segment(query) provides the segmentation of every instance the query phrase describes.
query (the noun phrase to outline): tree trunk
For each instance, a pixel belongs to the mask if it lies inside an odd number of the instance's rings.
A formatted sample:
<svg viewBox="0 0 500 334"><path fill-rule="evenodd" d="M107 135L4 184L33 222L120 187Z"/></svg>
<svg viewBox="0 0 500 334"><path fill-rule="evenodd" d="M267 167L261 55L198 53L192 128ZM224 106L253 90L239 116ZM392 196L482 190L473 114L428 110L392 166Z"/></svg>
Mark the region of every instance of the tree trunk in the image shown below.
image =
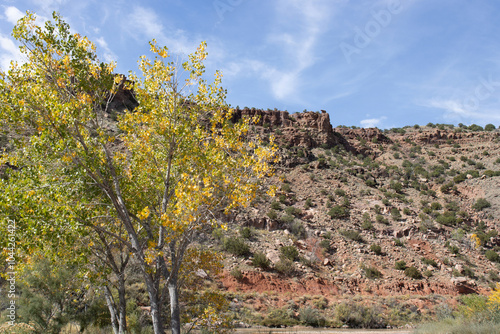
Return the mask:
<svg viewBox="0 0 500 334"><path fill-rule="evenodd" d="M110 312L111 318L111 323L113 330L114 334L119 334L119 328L117 318L116 310L112 295L110 289L106 286L104 289L105 297L108 308Z"/></svg>
<svg viewBox="0 0 500 334"><path fill-rule="evenodd" d="M164 326L162 317L161 312L162 311L161 307L160 296L159 283L157 280L153 280L151 276L144 272L146 284L148 292L150 299L151 315L153 327L154 334L164 334Z"/></svg>
<svg viewBox="0 0 500 334"><path fill-rule="evenodd" d="M117 307L114 299L112 295L111 291L107 285L105 288L105 297L107 304L111 317L111 322L114 334L123 334L127 333L126 312L125 279L124 281L123 276L120 276L119 283L118 294L119 292L119 303Z"/></svg>
<svg viewBox="0 0 500 334"><path fill-rule="evenodd" d="M171 334L180 334L181 332L180 311L179 302L177 278L172 277L168 285L168 289L170 298L171 316Z"/></svg>
<svg viewBox="0 0 500 334"><path fill-rule="evenodd" d="M119 330L119 334L127 333L126 310L125 279L123 271L119 276L118 286L119 300L118 310L119 314L118 319Z"/></svg>

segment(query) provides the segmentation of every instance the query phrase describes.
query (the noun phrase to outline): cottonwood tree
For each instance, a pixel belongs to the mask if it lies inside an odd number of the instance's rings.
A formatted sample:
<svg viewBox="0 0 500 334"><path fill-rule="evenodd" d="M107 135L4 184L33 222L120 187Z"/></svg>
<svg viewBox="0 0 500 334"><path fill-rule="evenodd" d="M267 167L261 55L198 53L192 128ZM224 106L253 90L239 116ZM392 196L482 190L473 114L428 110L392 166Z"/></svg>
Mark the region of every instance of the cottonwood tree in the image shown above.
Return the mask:
<svg viewBox="0 0 500 334"><path fill-rule="evenodd" d="M28 13L15 27L13 35L21 44L21 52L28 58L24 65L13 64L7 73L1 73L1 117L9 128L22 133L15 151L1 158L19 166L43 166L40 170L56 175L58 187L65 185L74 189L73 198L93 198L83 202L84 210L75 204L72 217L85 226L117 240L129 250L139 265L149 296L154 333L164 333L163 305L169 300L172 334L181 333L179 296L181 268L194 240L208 228L220 225L219 216L251 202L260 191L262 178L272 173L271 163L275 160L276 149L272 141L266 146L248 136L250 119L232 123L232 110L225 102L226 92L221 86L222 75L217 71L213 82L207 83L203 62L207 55L205 42L181 65L169 61L168 49L151 42L152 61L143 55L140 60L140 76L131 74L128 81L113 73L114 65L99 61L93 44L87 38L71 33L69 27L58 15L54 14L54 22L46 22L44 27L36 26L35 15ZM140 107L119 115L116 124L110 121L112 101L119 89L134 90ZM124 236L116 233L121 225L126 232ZM109 218L102 220L102 212L107 210Z"/></svg>

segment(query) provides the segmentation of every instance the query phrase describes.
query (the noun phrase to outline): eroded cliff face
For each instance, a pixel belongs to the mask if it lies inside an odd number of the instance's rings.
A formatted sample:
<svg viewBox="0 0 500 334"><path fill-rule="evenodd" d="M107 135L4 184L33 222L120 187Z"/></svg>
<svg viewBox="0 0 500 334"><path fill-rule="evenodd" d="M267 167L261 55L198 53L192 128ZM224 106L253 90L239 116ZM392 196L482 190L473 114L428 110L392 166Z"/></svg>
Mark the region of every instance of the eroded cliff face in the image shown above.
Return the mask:
<svg viewBox="0 0 500 334"><path fill-rule="evenodd" d="M330 148L336 145L342 145L348 150L352 150L352 148L340 133L335 132L331 124L329 115L326 111L316 112L311 111L300 113L295 113L291 115L286 111L254 109L245 108L243 109L236 109L233 120L237 121L242 118L258 117L259 119L255 125L261 127L257 132L268 133L274 133L277 143L282 147L300 147L310 149L318 147Z"/></svg>

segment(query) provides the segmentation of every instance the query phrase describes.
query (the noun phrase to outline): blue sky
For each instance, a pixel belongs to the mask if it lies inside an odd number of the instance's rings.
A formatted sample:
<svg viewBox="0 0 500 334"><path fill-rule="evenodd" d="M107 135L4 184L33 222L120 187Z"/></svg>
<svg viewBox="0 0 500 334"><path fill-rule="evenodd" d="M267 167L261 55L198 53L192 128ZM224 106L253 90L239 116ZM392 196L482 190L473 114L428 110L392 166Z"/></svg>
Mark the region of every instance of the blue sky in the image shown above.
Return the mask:
<svg viewBox="0 0 500 334"><path fill-rule="evenodd" d="M27 10L33 11L41 18L50 18L52 11L58 11L76 32L87 36L96 43L102 60L116 61L120 72L137 71L137 61L140 55L148 53L148 41L154 38L167 47L181 59L195 50L200 41L206 40L208 44L207 73L213 73L217 68L224 73L223 85L228 91L228 101L231 105L287 110L291 113L304 110L328 110L333 126L340 125L387 128L429 123L500 124L500 2L496 0L374 0L370 1L360 0L163 0L159 1L103 0L2 0L0 7L0 66L5 70L11 59L21 59L10 36L14 23Z"/></svg>

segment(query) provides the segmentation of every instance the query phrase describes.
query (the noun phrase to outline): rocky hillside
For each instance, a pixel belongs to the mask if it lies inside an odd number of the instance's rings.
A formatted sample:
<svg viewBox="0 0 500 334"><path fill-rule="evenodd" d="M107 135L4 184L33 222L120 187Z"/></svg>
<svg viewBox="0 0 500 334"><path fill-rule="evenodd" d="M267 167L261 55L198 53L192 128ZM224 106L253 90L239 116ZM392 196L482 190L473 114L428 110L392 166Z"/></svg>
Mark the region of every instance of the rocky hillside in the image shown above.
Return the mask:
<svg viewBox="0 0 500 334"><path fill-rule="evenodd" d="M259 114L260 122L252 130L264 138L273 134L280 146L281 161L275 178L268 181L279 186L280 191L275 198L262 196L249 208L239 213L233 220L232 236L225 236L214 230L213 241L227 256L221 286L234 295L233 307L239 310L243 321L273 324L273 313L293 321L305 307L316 311L326 319L336 319L338 326L347 322L339 318L338 305L347 305L348 313L361 309L383 315L373 327L396 326L424 319L453 304L460 294L486 293L500 281L500 219L500 130L485 131L476 127L457 127L431 124L384 131L378 129L332 128L327 112L306 112L291 115L287 112L250 109L237 109L235 119Z"/></svg>

